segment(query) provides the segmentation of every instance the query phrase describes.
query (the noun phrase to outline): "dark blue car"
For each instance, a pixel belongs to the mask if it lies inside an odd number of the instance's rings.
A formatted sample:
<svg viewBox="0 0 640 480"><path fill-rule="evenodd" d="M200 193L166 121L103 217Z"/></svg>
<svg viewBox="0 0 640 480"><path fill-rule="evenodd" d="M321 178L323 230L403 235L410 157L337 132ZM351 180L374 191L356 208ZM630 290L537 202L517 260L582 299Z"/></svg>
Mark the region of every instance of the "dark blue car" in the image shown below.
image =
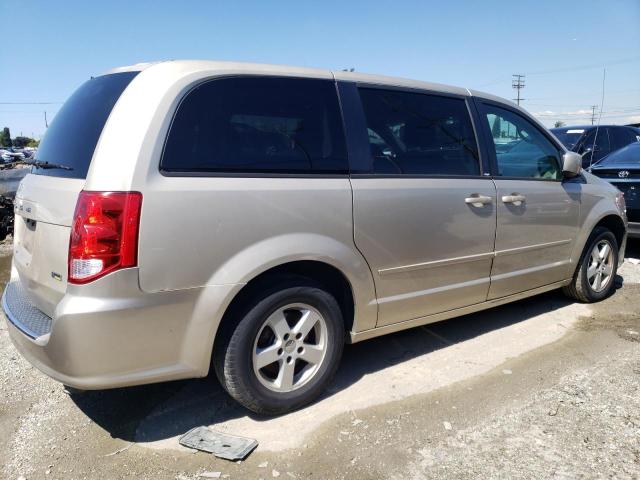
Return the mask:
<svg viewBox="0 0 640 480"><path fill-rule="evenodd" d="M640 238L640 141L629 145L609 155L590 168L590 172L610 182L623 192L625 198L629 223L628 233L629 237L633 237Z"/></svg>
<svg viewBox="0 0 640 480"><path fill-rule="evenodd" d="M640 141L640 129L631 126L613 125L601 125L598 127L594 125L576 126L556 128L550 130L564 145L567 149L575 152L583 156L583 168L586 168L594 164L611 153L631 143Z"/></svg>

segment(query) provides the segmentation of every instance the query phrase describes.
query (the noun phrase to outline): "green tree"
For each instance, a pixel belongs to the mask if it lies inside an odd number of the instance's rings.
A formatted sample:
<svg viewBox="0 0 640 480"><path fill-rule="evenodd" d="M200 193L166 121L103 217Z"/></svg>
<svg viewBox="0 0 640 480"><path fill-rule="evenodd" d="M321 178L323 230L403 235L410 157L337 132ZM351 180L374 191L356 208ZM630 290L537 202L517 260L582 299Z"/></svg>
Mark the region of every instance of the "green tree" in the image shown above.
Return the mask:
<svg viewBox="0 0 640 480"><path fill-rule="evenodd" d="M24 148L24 147L29 145L29 143L34 140L33 139L29 137L20 136L13 138L13 146L17 147L18 148Z"/></svg>
<svg viewBox="0 0 640 480"><path fill-rule="evenodd" d="M30 139L30 140L27 145L27 147L38 148L39 146L40 140L34 139Z"/></svg>
<svg viewBox="0 0 640 480"><path fill-rule="evenodd" d="M10 131L8 127L4 127L2 132L0 134L0 146L4 147L8 147L12 146Z"/></svg>
<svg viewBox="0 0 640 480"><path fill-rule="evenodd" d="M565 123L562 121L557 121L554 123L554 127L557 128L559 128L565 126Z"/></svg>

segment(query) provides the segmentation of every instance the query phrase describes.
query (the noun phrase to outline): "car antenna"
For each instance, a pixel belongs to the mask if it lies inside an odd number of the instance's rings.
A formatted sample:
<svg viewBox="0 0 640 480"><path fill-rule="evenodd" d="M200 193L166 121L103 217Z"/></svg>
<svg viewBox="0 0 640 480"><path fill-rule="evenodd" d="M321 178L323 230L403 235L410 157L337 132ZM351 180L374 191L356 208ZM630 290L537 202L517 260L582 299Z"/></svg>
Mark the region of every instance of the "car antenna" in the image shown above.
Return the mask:
<svg viewBox="0 0 640 480"><path fill-rule="evenodd" d="M606 70L606 66L603 70L602 93L599 116L598 117L598 121L594 138L593 147L591 152L590 159L589 167L591 167L593 162L593 155L595 151L596 144L599 128L601 121L604 103L605 88Z"/></svg>

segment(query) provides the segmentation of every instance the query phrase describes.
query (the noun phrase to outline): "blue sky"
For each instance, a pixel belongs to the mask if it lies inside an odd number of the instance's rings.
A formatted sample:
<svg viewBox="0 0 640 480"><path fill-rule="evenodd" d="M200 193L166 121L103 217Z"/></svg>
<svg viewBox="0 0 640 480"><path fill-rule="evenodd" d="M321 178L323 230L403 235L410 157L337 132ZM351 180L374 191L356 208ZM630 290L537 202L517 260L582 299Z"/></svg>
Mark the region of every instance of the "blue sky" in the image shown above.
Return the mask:
<svg viewBox="0 0 640 480"><path fill-rule="evenodd" d="M338 69L352 67L359 71L447 83L486 91L512 99L511 74L526 74L523 106L550 125L559 118L569 124L589 121L591 105L600 105L603 66L607 68L603 123L623 123L640 120L640 0L580 1L411 1L281 1L275 2L158 1L60 2L17 0L0 0L3 46L0 50L0 127L9 126L13 135L40 136L44 131L43 110L52 118L62 102L87 78L117 66L147 61L186 58L250 61ZM28 102L55 102L34 105Z"/></svg>

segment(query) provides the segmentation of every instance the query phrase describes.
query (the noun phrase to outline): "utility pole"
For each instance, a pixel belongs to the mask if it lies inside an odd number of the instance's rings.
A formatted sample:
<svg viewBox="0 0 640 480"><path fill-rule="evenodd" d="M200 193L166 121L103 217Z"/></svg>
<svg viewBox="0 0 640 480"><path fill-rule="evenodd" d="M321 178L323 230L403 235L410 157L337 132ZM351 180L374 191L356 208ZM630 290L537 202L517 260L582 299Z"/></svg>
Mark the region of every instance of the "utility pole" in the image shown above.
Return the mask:
<svg viewBox="0 0 640 480"><path fill-rule="evenodd" d="M599 107L596 105L592 105L591 107L592 109L591 124L594 125L596 116L596 109Z"/></svg>
<svg viewBox="0 0 640 480"><path fill-rule="evenodd" d="M525 86L525 75L515 74L512 77L512 88L513 88L517 90L517 98L513 99L513 100L517 102L517 105L520 105L520 101L525 99L520 97L520 90L524 88Z"/></svg>
<svg viewBox="0 0 640 480"><path fill-rule="evenodd" d="M45 128L48 128L47 113L48 112L44 111L44 118L45 124Z"/></svg>

